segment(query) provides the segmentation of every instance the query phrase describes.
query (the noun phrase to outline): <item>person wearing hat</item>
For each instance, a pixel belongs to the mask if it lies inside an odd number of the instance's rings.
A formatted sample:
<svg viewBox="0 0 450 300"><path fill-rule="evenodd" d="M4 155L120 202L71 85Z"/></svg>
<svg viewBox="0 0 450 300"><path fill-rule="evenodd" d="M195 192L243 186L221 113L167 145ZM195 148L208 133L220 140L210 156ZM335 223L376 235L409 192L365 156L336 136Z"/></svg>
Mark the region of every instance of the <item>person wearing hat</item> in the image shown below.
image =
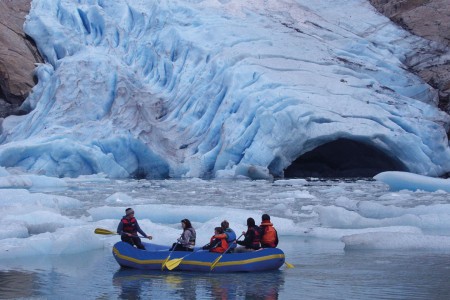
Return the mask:
<svg viewBox="0 0 450 300"><path fill-rule="evenodd" d="M139 232L143 236L151 240L152 236L145 233L140 227L134 215L134 210L131 208L127 208L125 211L126 215L122 217L117 229L117 233L121 235L121 240L132 245L137 247L139 249L145 250L145 246L142 243L140 238L138 235Z"/></svg>

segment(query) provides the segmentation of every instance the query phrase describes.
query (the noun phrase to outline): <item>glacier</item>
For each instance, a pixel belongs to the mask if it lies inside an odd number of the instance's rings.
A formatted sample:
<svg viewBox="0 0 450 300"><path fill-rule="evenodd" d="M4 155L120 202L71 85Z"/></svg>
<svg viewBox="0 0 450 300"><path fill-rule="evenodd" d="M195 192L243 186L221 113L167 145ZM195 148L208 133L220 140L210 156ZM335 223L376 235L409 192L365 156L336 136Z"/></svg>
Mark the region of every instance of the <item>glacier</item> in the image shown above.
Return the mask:
<svg viewBox="0 0 450 300"><path fill-rule="evenodd" d="M11 116L1 121L0 165L7 168L19 168L28 172L53 177L76 177L81 175L100 174L113 178L161 178L246 176L254 179L280 177L304 155L314 156L315 150L337 142L356 145L356 148L341 148L333 155L342 157L340 164L360 168L374 160L384 163L383 170L404 171L431 176L440 176L450 171L450 152L446 132L449 128L450 117L436 107L436 92L408 70L404 62L417 55L420 49L430 47L430 42L409 34L378 13L366 0L309 1L297 0L209 0L135 1L77 0L34 0L23 29L34 39L46 63L36 67L38 82L21 108L29 113L21 116ZM373 150L371 155L356 152L365 147Z"/></svg>

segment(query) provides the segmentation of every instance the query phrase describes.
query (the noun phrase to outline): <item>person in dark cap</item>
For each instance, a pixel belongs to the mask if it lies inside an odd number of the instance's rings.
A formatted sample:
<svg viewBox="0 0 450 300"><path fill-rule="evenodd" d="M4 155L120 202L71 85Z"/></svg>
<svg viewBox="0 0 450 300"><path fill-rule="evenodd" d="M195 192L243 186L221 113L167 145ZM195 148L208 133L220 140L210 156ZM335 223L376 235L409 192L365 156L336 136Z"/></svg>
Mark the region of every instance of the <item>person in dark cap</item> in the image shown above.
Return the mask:
<svg viewBox="0 0 450 300"><path fill-rule="evenodd" d="M259 227L255 225L255 220L252 218L248 218L247 221L247 231L242 233L245 237L243 241L237 241L237 245L238 244L245 247L242 247L236 248L236 252L251 251L260 249L260 245L261 231Z"/></svg>
<svg viewBox="0 0 450 300"><path fill-rule="evenodd" d="M145 250L145 246L142 243L140 238L138 235L139 232L143 236L151 240L152 236L145 233L140 227L134 215L134 210L131 208L127 208L125 211L126 215L122 217L117 229L117 233L121 235L121 240L132 245L137 247L139 249Z"/></svg>
<svg viewBox="0 0 450 300"><path fill-rule="evenodd" d="M277 232L270 220L270 216L267 214L263 214L261 218L262 218L262 221L260 225L262 235L261 242L261 247L266 248L273 248L277 247L278 243L278 237Z"/></svg>

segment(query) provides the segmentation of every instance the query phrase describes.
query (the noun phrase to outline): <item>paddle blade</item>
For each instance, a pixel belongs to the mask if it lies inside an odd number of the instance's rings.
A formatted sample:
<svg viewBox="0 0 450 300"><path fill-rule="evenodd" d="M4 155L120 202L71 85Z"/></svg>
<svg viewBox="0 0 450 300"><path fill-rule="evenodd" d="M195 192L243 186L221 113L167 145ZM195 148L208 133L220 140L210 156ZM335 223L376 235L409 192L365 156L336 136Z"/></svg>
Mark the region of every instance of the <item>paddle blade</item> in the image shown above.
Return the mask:
<svg viewBox="0 0 450 300"><path fill-rule="evenodd" d="M117 233L112 231L100 228L96 228L94 231L95 234L108 235L116 235Z"/></svg>
<svg viewBox="0 0 450 300"><path fill-rule="evenodd" d="M287 268L294 268L294 265L293 265L289 263L285 262Z"/></svg>
<svg viewBox="0 0 450 300"><path fill-rule="evenodd" d="M220 255L219 257L215 259L211 265L210 270L212 271L223 255Z"/></svg>
<svg viewBox="0 0 450 300"><path fill-rule="evenodd" d="M166 266L166 264L168 261L170 257L170 255L169 255L162 264L161 270L163 271Z"/></svg>
<svg viewBox="0 0 450 300"><path fill-rule="evenodd" d="M182 262L183 258L179 258L170 260L166 263L166 267L168 270L172 270L174 269Z"/></svg>

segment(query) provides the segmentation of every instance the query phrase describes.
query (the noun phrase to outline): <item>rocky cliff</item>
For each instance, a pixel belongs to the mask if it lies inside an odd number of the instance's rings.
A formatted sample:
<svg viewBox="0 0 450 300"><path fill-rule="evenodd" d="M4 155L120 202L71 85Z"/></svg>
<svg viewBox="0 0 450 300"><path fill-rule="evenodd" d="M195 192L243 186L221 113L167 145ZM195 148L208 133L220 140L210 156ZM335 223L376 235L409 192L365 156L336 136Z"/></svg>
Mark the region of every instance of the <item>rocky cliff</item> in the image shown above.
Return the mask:
<svg viewBox="0 0 450 300"><path fill-rule="evenodd" d="M410 67L420 76L433 87L439 90L440 101L439 105L441 109L450 112L450 0L370 0L373 6L393 21L407 30L417 35L434 42L429 49L424 50L428 54L419 60L413 58L408 61Z"/></svg>
<svg viewBox="0 0 450 300"><path fill-rule="evenodd" d="M0 3L0 118L8 115L14 112L27 96L34 85L33 74L36 62L43 62L37 51L32 41L23 33L23 25L30 8L31 0L1 0Z"/></svg>

